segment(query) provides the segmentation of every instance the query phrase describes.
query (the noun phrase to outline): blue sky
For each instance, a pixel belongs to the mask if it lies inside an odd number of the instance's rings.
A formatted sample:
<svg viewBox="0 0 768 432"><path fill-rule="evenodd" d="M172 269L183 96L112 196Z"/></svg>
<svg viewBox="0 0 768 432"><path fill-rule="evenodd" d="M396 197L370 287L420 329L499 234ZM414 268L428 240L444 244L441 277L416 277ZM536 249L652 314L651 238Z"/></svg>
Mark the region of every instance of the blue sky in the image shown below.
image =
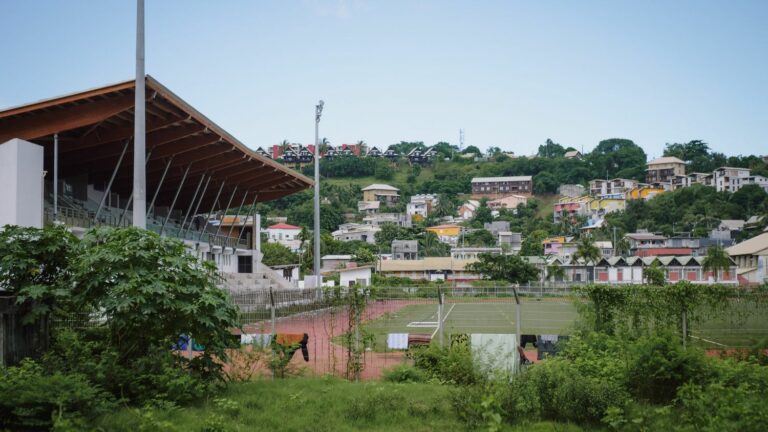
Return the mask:
<svg viewBox="0 0 768 432"><path fill-rule="evenodd" d="M665 143L704 139L714 150L732 154L768 154L768 1L434 1L356 0L235 1L147 0L147 72L254 149L284 140L307 143L313 141L313 106L321 97L327 102L320 133L336 144L361 140L380 147L402 140L458 142L459 128L465 129L466 145L493 146L528 155L549 137L562 144L589 151L603 138L618 137L634 139L651 156L661 155ZM0 107L12 106L131 78L134 74L135 2L130 0L0 1L0 37L4 61L0 71Z"/></svg>

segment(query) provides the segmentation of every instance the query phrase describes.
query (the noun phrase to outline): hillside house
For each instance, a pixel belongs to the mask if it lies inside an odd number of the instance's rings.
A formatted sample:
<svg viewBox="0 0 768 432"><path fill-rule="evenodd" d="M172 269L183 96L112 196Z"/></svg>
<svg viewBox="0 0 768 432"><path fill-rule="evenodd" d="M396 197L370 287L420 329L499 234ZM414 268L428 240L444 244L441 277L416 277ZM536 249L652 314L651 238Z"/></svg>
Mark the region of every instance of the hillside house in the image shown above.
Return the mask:
<svg viewBox="0 0 768 432"><path fill-rule="evenodd" d="M379 201L386 204L396 203L400 201L399 188L384 184L372 184L362 189L363 195L363 201Z"/></svg>
<svg viewBox="0 0 768 432"><path fill-rule="evenodd" d="M669 182L676 176L681 176L685 175L685 162L675 157L661 157L648 162L646 172L646 183Z"/></svg>
<svg viewBox="0 0 768 432"><path fill-rule="evenodd" d="M512 194L528 196L532 195L533 191L533 183L532 176L510 176L506 177L476 177L471 180L472 194L474 198L486 197L489 198L497 198Z"/></svg>

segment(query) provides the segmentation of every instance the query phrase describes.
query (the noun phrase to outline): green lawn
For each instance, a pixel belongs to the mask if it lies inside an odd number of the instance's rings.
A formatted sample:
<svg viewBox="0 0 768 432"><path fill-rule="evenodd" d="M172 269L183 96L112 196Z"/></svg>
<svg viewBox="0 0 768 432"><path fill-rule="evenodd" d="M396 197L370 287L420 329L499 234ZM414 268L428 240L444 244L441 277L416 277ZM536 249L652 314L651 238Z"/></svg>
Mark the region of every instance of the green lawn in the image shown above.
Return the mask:
<svg viewBox="0 0 768 432"><path fill-rule="evenodd" d="M449 386L434 384L398 384L379 382L368 382L357 384L335 379L321 379L298 378L272 381L256 381L231 385L221 394L193 406L181 408L147 409L123 409L101 419L95 426L103 430L119 432L156 431L198 431L202 432L229 431L437 431L443 432L467 430L450 405L450 392L457 390ZM575 426L545 422L516 427L504 426L505 431L573 432L583 430Z"/></svg>
<svg viewBox="0 0 768 432"><path fill-rule="evenodd" d="M694 342L706 348L748 347L768 337L768 307L759 308L753 304L738 303L733 305L727 316L705 318L701 323L690 323L689 330ZM447 298L444 307L444 337L457 333L516 333L515 305L512 299L455 299ZM437 304L426 303L406 306L396 312L388 313L374 320L364 323L365 332L373 335L373 351L386 352L387 333L434 334L436 338ZM540 300L524 298L521 307L521 328L523 334L569 334L578 317L575 306L569 299L547 298ZM415 323L424 323L417 327Z"/></svg>
<svg viewBox="0 0 768 432"><path fill-rule="evenodd" d="M723 345L731 347L750 347L756 343L768 339L768 306L764 305L760 306L752 303L732 302L729 312L726 316L704 319L701 324L691 325L690 334L704 346L710 348L717 348Z"/></svg>
<svg viewBox="0 0 768 432"><path fill-rule="evenodd" d="M515 321L516 309L513 299L475 300L456 300L448 298L444 307L444 337L457 333L505 333L516 333ZM433 303L406 306L395 312L386 314L364 324L365 331L374 336L374 351L386 351L386 339L388 333L430 334L436 333L437 305ZM521 306L521 329L524 334L568 334L577 317L576 309L570 301L558 299L545 299L540 301L526 300ZM422 323L423 327L416 327L417 323Z"/></svg>

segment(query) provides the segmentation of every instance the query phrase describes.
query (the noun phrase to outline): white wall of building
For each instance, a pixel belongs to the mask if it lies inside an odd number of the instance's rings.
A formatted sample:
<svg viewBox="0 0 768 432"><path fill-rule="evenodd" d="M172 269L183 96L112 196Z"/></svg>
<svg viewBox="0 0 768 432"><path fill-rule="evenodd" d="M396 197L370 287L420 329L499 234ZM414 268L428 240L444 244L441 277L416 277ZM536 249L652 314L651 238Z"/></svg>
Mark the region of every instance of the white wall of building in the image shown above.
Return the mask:
<svg viewBox="0 0 768 432"><path fill-rule="evenodd" d="M42 228L43 224L43 165L44 151L42 146L18 139L13 139L0 145L0 199L0 226L8 224L23 226Z"/></svg>
<svg viewBox="0 0 768 432"><path fill-rule="evenodd" d="M363 268L347 269L340 272L340 286L344 286L347 287L351 284L357 285L368 286L371 284L371 276L372 272L370 267L365 267Z"/></svg>

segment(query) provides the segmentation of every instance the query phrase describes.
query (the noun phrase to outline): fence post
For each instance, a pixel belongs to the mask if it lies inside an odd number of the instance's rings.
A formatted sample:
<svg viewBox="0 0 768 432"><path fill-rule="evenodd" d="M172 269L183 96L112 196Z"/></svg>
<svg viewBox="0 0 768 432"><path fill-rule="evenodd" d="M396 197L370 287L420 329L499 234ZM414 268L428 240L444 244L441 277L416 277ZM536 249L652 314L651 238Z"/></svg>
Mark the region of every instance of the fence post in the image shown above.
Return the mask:
<svg viewBox="0 0 768 432"><path fill-rule="evenodd" d="M682 323L683 343L683 348L686 348L687 342L687 314L685 310L683 310L682 313Z"/></svg>
<svg viewBox="0 0 768 432"><path fill-rule="evenodd" d="M272 285L269 288L269 293L271 320L271 327L270 344L274 339L276 342L276 311L273 290ZM272 379L275 380L275 369L273 366L272 371Z"/></svg>
<svg viewBox="0 0 768 432"><path fill-rule="evenodd" d="M362 308L360 301L361 301L359 289L357 286L354 287L356 300L353 306L355 308L354 312L355 326L354 344L355 378L355 382L359 382L360 378L360 372L362 367L361 360L360 337L361 312Z"/></svg>
<svg viewBox="0 0 768 432"><path fill-rule="evenodd" d="M521 305L518 294L517 289L513 286L513 292L516 304L516 330L518 341L521 339Z"/></svg>
<svg viewBox="0 0 768 432"><path fill-rule="evenodd" d="M437 287L438 293L438 308L437 321L438 329L439 347L443 348L444 341L443 332L443 304L444 302L442 288L443 287L439 286Z"/></svg>

